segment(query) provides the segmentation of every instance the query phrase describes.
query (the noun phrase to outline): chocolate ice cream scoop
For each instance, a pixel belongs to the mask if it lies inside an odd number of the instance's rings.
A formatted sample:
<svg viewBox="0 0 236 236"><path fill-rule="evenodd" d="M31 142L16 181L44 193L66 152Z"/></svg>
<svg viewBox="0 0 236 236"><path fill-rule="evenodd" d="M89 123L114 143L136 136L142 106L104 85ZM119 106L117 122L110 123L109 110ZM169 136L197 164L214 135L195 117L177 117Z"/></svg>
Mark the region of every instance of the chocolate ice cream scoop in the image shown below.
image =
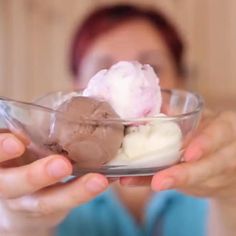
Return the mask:
<svg viewBox="0 0 236 236"><path fill-rule="evenodd" d="M109 161L115 157L122 142L124 134L124 128L121 122L103 122L108 119L119 118L111 106L106 102L87 97L81 97L74 97L60 105L58 109L61 113L56 113L50 130L51 134L50 142L46 145L52 150L65 155L71 159L74 164L74 161L79 168L96 168Z"/></svg>

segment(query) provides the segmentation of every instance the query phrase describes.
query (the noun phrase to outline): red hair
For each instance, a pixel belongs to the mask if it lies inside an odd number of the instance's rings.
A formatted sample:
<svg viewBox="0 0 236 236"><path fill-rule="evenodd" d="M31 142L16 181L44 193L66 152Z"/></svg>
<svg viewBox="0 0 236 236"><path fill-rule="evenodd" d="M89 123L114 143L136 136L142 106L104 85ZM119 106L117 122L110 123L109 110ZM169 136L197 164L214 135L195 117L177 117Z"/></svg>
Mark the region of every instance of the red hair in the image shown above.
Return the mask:
<svg viewBox="0 0 236 236"><path fill-rule="evenodd" d="M136 19L144 19L151 23L161 34L168 47L173 58L178 72L181 73L183 72L182 64L182 60L184 47L182 40L180 36L173 25L166 19L164 15L157 11L150 9L146 9L140 8L130 5L123 5L119 5L104 7L100 8L91 13L83 22L76 32L73 39L71 48L70 57L70 69L75 78L78 73L79 73L81 62L87 51L94 40L102 34L108 31L113 29L117 26L124 22Z"/></svg>

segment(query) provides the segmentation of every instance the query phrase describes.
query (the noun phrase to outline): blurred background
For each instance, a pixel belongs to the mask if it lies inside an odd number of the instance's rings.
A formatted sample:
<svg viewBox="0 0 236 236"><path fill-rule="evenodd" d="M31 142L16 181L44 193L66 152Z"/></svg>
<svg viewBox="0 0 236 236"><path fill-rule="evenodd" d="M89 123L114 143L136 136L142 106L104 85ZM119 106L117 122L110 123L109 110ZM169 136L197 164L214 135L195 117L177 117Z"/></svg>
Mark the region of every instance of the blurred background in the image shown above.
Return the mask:
<svg viewBox="0 0 236 236"><path fill-rule="evenodd" d="M95 7L101 4L111 4L123 1L107 0L51 0L47 1L37 0L0 0L0 95L23 100L29 101L49 91L70 88L71 76L68 69L68 46L75 28L82 19ZM208 106L217 110L230 109L236 109L236 29L235 24L236 0L145 0L136 1L124 1L144 5L148 4L165 12L178 27L187 44L187 51L185 58L188 70L188 83L191 89L201 93L204 97Z"/></svg>

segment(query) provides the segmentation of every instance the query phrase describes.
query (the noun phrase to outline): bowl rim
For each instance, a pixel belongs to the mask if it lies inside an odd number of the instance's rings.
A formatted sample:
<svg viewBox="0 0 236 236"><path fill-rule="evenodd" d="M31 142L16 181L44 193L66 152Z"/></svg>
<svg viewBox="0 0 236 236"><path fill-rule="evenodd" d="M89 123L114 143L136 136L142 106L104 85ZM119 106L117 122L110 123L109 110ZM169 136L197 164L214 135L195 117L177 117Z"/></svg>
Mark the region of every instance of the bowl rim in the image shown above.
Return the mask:
<svg viewBox="0 0 236 236"><path fill-rule="evenodd" d="M83 122L87 120L90 122L105 122L107 123L112 122L131 123L138 122L155 120L166 121L171 121L175 120L184 119L195 115L202 111L202 110L204 106L204 101L202 97L198 93L186 90L180 89L161 89L162 92L167 93L182 93L189 94L193 96L197 99L197 104L196 108L192 111L179 114L175 115L163 115L163 113L160 113L156 115L138 118L131 118L123 119L119 118L99 119L90 119L83 118ZM22 105L29 106L35 109L38 109L55 114L56 113L62 114L63 112L57 110L49 107L38 104L37 103L21 101L2 96L0 96L0 103L3 102L18 103ZM43 96L39 97L36 101L38 101L44 97L55 94L61 92L68 92L65 90L59 90L57 91L48 93ZM82 92L78 90L72 90L69 92L73 93L74 92L78 94ZM66 117L67 120L71 122L76 122L77 124L77 121L69 119Z"/></svg>

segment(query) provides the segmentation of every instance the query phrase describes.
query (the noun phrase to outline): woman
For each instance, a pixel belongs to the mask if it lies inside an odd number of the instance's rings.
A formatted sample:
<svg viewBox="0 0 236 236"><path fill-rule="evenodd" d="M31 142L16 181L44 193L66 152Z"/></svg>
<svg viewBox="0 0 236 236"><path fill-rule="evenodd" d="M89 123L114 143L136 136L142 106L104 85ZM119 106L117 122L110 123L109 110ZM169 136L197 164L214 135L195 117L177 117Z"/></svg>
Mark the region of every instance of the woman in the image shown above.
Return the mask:
<svg viewBox="0 0 236 236"><path fill-rule="evenodd" d="M151 178L147 177L127 178L120 179L121 185L147 185L147 187L122 187L116 183L113 188L83 206L76 208L68 215L69 211L75 207L89 201L108 187L108 181L104 176L97 174L88 174L74 181L63 185L56 184L60 179L70 175L72 169L70 163L63 157L55 155L50 156L24 167L1 169L0 176L1 210L0 235L54 235L54 229L62 222L57 231L58 235L144 235L183 236L187 235L230 236L235 234L236 226L236 158L236 115L232 112L225 112L217 115L209 113L205 115L195 136L192 140L184 154L185 163L174 166L158 173ZM183 46L178 34L170 23L161 14L128 6L116 6L98 10L87 19L78 31L72 47L71 66L75 77L74 84L76 88L84 88L93 74L102 68L107 67L119 60L138 60L142 62L152 64L156 69L161 81L161 86L167 88L184 87L182 60ZM2 164L20 156L24 151L24 144L10 133L2 133L0 137L0 151ZM209 205L204 201L173 191L159 192L168 189L176 189L189 195L209 198ZM159 193L152 193L151 188Z"/></svg>

